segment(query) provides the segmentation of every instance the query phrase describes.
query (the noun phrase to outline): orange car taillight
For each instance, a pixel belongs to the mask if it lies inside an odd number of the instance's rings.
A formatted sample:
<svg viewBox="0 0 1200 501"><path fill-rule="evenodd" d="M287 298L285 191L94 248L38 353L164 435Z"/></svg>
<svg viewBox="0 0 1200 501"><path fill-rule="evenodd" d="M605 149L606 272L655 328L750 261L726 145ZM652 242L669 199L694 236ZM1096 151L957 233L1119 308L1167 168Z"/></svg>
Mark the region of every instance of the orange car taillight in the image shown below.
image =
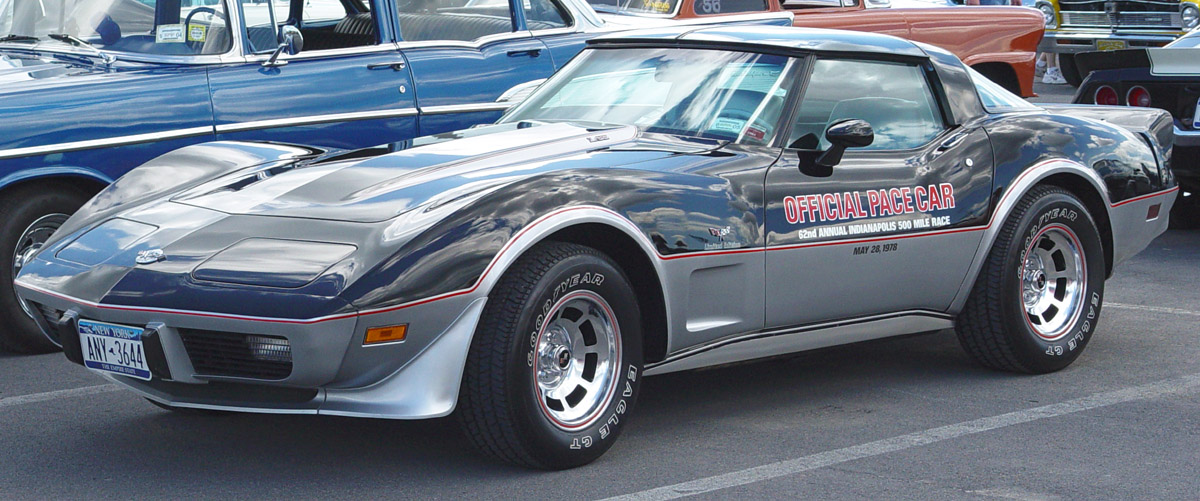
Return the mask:
<svg viewBox="0 0 1200 501"><path fill-rule="evenodd" d="M1151 96L1148 90L1140 86L1133 86L1128 92L1126 96L1126 103L1130 106L1147 107L1151 107Z"/></svg>
<svg viewBox="0 0 1200 501"><path fill-rule="evenodd" d="M1101 86L1095 91L1093 100L1095 104L1102 105L1119 105L1119 100L1118 95L1116 91L1113 87L1106 85Z"/></svg>

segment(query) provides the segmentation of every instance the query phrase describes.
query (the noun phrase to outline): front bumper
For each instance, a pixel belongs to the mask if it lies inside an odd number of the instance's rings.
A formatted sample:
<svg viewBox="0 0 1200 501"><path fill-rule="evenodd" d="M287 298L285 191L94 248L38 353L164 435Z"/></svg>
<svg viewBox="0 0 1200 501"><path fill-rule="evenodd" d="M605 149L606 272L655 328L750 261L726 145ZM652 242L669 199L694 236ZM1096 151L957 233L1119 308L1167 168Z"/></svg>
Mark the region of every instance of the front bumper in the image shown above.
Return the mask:
<svg viewBox="0 0 1200 501"><path fill-rule="evenodd" d="M1122 30L1115 33L1096 30L1083 30L1061 29L1059 30L1047 30L1038 48L1038 52L1063 53L1074 53L1104 50L1099 42L1107 41L1124 43L1125 48L1161 47L1173 41L1185 32Z"/></svg>
<svg viewBox="0 0 1200 501"><path fill-rule="evenodd" d="M78 300L18 282L19 297L46 312L61 312L61 316L46 314L35 319L46 332L56 332L69 360L83 364L76 321L86 319L142 327L147 360L153 375L151 382L104 373L105 377L151 399L170 406L268 413L324 414L403 419L445 416L454 410L467 352L486 298L467 294L385 311L309 320L235 318L219 314L115 307ZM267 336L286 339L291 352L291 366L285 377L266 379L213 373L212 366L198 361L195 341L189 341L188 332L197 330L244 336ZM402 342L371 346L363 346L366 328L407 323L409 336Z"/></svg>

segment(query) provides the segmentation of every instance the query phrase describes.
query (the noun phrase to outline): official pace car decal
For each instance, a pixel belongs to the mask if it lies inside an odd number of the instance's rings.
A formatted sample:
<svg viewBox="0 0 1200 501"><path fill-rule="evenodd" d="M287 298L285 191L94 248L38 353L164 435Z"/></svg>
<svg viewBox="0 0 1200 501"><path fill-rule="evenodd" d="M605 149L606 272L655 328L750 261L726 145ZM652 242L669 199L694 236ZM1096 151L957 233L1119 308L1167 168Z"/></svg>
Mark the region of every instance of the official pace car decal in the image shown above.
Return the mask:
<svg viewBox="0 0 1200 501"><path fill-rule="evenodd" d="M917 215L909 218L825 226L812 229L799 229L799 238L803 239L870 234L905 230L941 227L950 224L950 216L932 216L933 211L955 208L954 186L948 182L934 185L847 192L836 192L783 197L785 220L791 224L848 221L887 216Z"/></svg>

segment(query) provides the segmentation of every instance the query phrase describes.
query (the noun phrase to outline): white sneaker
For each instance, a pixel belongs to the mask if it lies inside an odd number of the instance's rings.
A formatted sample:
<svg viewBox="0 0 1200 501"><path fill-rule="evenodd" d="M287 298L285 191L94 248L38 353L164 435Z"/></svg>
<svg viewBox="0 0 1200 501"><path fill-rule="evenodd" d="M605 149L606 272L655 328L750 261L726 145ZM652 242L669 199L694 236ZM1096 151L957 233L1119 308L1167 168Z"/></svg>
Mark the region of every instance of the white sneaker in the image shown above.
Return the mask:
<svg viewBox="0 0 1200 501"><path fill-rule="evenodd" d="M1057 66L1052 68L1048 68L1043 76L1042 83L1059 85L1068 83L1061 73L1061 71Z"/></svg>
<svg viewBox="0 0 1200 501"><path fill-rule="evenodd" d="M1038 59L1035 64L1035 74L1040 75L1044 74L1047 64L1044 59Z"/></svg>

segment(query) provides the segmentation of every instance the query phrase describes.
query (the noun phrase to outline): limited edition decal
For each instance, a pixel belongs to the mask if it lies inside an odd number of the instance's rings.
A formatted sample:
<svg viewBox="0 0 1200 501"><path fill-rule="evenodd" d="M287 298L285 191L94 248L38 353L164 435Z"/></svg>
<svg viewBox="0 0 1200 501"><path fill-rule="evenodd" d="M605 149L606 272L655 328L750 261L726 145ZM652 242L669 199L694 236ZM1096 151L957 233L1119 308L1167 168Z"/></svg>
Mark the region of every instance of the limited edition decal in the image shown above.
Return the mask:
<svg viewBox="0 0 1200 501"><path fill-rule="evenodd" d="M934 185L847 192L836 192L783 197L785 220L790 224L851 221L874 217L913 215L918 217L871 222L863 222L798 230L799 237L803 239L833 236L846 236L945 226L951 224L948 216L934 217L931 212L955 208L954 186L948 182Z"/></svg>

